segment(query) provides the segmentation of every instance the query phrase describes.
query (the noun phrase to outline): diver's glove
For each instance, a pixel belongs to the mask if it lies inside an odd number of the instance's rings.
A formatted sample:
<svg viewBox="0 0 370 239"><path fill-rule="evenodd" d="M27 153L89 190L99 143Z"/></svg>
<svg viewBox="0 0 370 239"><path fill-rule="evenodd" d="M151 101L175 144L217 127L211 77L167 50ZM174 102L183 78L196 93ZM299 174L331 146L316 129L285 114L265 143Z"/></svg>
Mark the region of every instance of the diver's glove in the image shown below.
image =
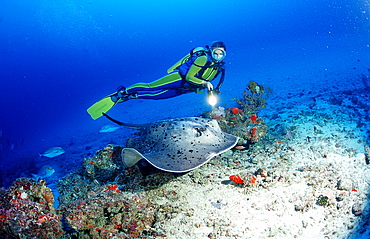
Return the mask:
<svg viewBox="0 0 370 239"><path fill-rule="evenodd" d="M204 84L208 91L212 91L213 90L213 86L212 83L208 82L205 82Z"/></svg>

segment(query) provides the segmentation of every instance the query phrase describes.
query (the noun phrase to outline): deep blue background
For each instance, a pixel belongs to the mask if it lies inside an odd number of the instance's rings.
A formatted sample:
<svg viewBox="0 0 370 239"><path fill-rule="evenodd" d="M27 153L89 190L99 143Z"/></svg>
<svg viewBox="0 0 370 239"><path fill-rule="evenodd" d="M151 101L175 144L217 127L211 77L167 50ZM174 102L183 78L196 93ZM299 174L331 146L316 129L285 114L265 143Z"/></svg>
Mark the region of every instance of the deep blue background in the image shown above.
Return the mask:
<svg viewBox="0 0 370 239"><path fill-rule="evenodd" d="M2 0L0 4L0 95L1 109L0 126L3 138L2 165L9 161L17 160L17 152L23 150L30 153L27 160L38 158L37 152L43 151L50 147L59 145L61 140L91 131L95 132L108 121L104 119L93 121L86 112L87 107L112 92L120 85L126 86L139 81L148 82L163 76L169 67L196 46L203 46L214 40L223 40L227 45L227 78L223 88L224 99L238 96L250 79L261 76L271 79L279 72L279 82L273 80L275 91L280 86L294 87L301 84L300 79L289 77L289 70L297 66L310 71L311 64L316 67L318 63L331 64L335 62L344 69L356 67L365 69L370 61L364 58L369 55L370 36L369 31L369 3L361 1L296 0L275 1L271 0L185 1L125 1L93 0L89 1L57 0ZM160 102L139 101L126 103L115 107L110 114L122 120L134 122L199 114L208 108L202 95L189 95ZM283 71L286 75L285 79L280 78ZM328 67L322 64L322 71ZM187 111L190 104L193 110Z"/></svg>

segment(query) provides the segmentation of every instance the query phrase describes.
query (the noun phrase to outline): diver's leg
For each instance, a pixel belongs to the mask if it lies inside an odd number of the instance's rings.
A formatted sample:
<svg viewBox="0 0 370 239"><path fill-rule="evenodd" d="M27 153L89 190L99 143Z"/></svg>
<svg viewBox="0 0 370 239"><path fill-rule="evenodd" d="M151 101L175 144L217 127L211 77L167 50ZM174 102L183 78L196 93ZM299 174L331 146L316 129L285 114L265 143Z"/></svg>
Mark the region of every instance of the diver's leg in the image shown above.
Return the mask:
<svg viewBox="0 0 370 239"><path fill-rule="evenodd" d="M176 72L173 73L165 76L155 81L148 83L137 83L126 88L127 93L130 93L135 92L140 93L140 91L155 91L169 89L175 89L180 87L181 85L182 79L180 75Z"/></svg>
<svg viewBox="0 0 370 239"><path fill-rule="evenodd" d="M164 99L174 97L180 94L175 90L182 86L182 79L180 75L176 72L171 74L170 74L150 83L137 83L126 88L124 87L120 87L117 92L117 93L112 95L111 98L114 102L118 101L118 103L126 101L130 99Z"/></svg>
<svg viewBox="0 0 370 239"><path fill-rule="evenodd" d="M168 90L155 91L141 92L136 95L137 97L137 99L147 99L158 100L171 98L187 93L180 90L174 89L166 89Z"/></svg>

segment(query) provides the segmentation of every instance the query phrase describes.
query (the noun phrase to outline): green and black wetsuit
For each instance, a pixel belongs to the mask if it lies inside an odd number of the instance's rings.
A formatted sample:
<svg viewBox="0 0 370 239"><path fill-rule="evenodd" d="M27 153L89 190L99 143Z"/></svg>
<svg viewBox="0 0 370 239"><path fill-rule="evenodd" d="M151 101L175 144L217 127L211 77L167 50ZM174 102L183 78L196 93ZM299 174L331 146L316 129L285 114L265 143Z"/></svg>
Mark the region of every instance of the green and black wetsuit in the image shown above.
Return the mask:
<svg viewBox="0 0 370 239"><path fill-rule="evenodd" d="M214 61L208 48L199 47L192 50L191 53L186 56L170 68L168 70L168 75L149 83L137 83L126 88L122 87L116 92L107 96L95 103L86 110L94 120L102 116L118 103L126 101L130 99L153 99L155 100L171 98L184 94L192 92L196 92L201 93L206 86L206 83L212 81L221 73L222 73L218 84L215 89L216 93L219 89L224 79L224 73L223 62L218 62Z"/></svg>
<svg viewBox="0 0 370 239"><path fill-rule="evenodd" d="M213 80L218 76L220 72L224 71L223 66L223 62L214 62L208 50L202 47L199 47L192 50L192 52L183 58L168 70L168 75L165 76L155 81L148 83L137 83L126 88L126 92L129 94L135 94L135 98L140 99L153 99L155 100L171 98L187 93L194 92L201 92L201 90L205 88L205 83ZM123 101L122 99L117 102Z"/></svg>

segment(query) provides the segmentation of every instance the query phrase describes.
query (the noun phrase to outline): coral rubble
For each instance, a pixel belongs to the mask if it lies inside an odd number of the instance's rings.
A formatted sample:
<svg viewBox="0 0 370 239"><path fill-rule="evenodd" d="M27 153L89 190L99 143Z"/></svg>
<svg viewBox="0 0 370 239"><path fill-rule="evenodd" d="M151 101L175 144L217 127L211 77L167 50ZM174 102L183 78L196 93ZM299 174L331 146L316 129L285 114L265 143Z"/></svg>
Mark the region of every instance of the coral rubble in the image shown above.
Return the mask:
<svg viewBox="0 0 370 239"><path fill-rule="evenodd" d="M60 210L70 226L76 231L75 234L80 238L108 238L114 236L121 238L136 238L140 236L144 230L149 230L154 219L155 210L151 205L144 191L131 193L122 191L114 184L107 184L109 185L99 186L90 191L84 196L77 199L61 205Z"/></svg>
<svg viewBox="0 0 370 239"><path fill-rule="evenodd" d="M0 214L0 235L3 238L64 238L65 234L62 228L61 217L56 211L53 205L54 197L50 188L46 187L45 181L36 182L34 179L22 178L18 178L8 190L2 189L0 192L1 196L0 201L1 205Z"/></svg>

